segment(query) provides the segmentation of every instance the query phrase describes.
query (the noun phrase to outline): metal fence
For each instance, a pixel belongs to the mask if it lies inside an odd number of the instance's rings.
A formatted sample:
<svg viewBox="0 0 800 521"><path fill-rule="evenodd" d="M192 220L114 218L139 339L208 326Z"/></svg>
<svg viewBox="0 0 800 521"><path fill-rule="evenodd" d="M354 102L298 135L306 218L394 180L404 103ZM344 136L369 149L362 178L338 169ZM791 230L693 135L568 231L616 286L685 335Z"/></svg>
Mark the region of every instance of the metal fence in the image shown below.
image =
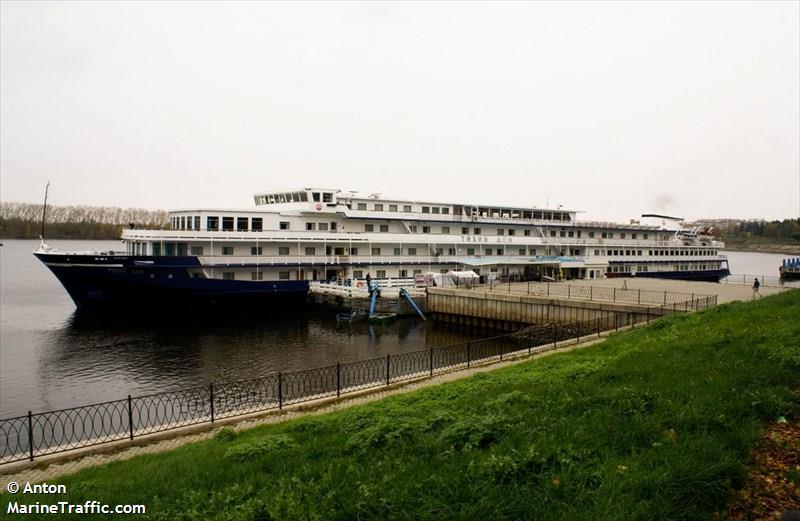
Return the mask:
<svg viewBox="0 0 800 521"><path fill-rule="evenodd" d="M757 277L761 285L764 286L775 286L800 287L800 281L794 280L786 280L779 276L746 274L730 274L719 282L730 284L741 284L753 286L752 285Z"/></svg>
<svg viewBox="0 0 800 521"><path fill-rule="evenodd" d="M618 313L593 320L568 324L532 325L523 331L417 351L299 371L274 373L258 378L159 393L40 413L34 413L0 420L0 465L38 457L179 428L269 410L316 399L335 396L421 377L430 377L439 373L514 356L528 355L554 348L559 343L570 340L576 342L602 332L651 320L633 313Z"/></svg>

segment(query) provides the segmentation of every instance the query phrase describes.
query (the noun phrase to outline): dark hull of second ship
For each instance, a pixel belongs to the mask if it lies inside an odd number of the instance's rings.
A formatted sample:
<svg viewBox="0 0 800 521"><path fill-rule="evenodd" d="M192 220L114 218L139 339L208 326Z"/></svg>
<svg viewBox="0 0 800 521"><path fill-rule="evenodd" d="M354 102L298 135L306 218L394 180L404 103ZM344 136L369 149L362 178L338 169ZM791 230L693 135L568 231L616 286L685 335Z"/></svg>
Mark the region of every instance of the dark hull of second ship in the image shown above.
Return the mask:
<svg viewBox="0 0 800 521"><path fill-rule="evenodd" d="M200 264L196 257L141 257L133 256L36 253L36 257L44 263L59 280L79 309L102 312L121 309L146 312L158 308L184 311L191 307L226 309L257 306L260 310L266 307L284 307L306 303L309 282L293 280L247 281L192 277L189 270L199 268Z"/></svg>

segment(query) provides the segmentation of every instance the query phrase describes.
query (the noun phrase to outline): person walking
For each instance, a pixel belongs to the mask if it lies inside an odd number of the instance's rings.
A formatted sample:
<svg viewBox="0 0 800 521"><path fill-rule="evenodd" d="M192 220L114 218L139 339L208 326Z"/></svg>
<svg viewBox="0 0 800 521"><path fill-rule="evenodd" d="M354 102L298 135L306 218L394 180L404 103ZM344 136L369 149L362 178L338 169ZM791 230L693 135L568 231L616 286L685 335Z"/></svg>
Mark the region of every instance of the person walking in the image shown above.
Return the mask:
<svg viewBox="0 0 800 521"><path fill-rule="evenodd" d="M752 287L753 291L753 299L755 299L760 296L759 290L760 288L760 283L757 277L756 279L755 277L754 282Z"/></svg>

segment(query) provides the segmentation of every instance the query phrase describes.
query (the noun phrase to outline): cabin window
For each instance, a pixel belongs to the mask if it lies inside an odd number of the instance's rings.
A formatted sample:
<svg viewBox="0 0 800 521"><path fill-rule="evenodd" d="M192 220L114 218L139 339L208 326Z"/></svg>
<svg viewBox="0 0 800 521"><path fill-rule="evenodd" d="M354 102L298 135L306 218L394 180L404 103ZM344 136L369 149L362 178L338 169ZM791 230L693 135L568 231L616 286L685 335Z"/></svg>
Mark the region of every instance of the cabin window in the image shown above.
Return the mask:
<svg viewBox="0 0 800 521"><path fill-rule="evenodd" d="M229 231L234 229L234 218L232 217L223 217L222 220L222 229L226 231Z"/></svg>
<svg viewBox="0 0 800 521"><path fill-rule="evenodd" d="M467 227L462 227L461 231L462 235L468 235L469 233L469 228Z"/></svg>
<svg viewBox="0 0 800 521"><path fill-rule="evenodd" d="M467 255L472 256L476 255L475 254L475 249L473 248L467 248Z"/></svg>
<svg viewBox="0 0 800 521"><path fill-rule="evenodd" d="M637 239L638 235L639 234L633 233L632 232L631 238L633 239Z"/></svg>
<svg viewBox="0 0 800 521"><path fill-rule="evenodd" d="M371 254L374 255L381 255L381 248L379 247L374 247L372 248L371 249Z"/></svg>
<svg viewBox="0 0 800 521"><path fill-rule="evenodd" d="M450 228L446 226L443 226L441 230L441 233L444 234L449 234L450 232Z"/></svg>
<svg viewBox="0 0 800 521"><path fill-rule="evenodd" d="M181 216L180 219L180 229L182 229L182 230L186 228L186 220L185 216Z"/></svg>
<svg viewBox="0 0 800 521"><path fill-rule="evenodd" d="M430 207L428 206L422 206L422 213L425 214L429 214L430 212Z"/></svg>
<svg viewBox="0 0 800 521"><path fill-rule="evenodd" d="M383 208L383 204L377 203L374 206L374 210L377 211L383 211L384 207Z"/></svg>
<svg viewBox="0 0 800 521"><path fill-rule="evenodd" d="M448 248L448 255L449 255L453 256L456 255L456 249L454 248Z"/></svg>
<svg viewBox="0 0 800 521"><path fill-rule="evenodd" d="M204 251L203 247L199 246L192 246L190 249L190 254L193 256L202 256Z"/></svg>
<svg viewBox="0 0 800 521"><path fill-rule="evenodd" d="M308 255L314 256L316 253L316 248L314 247L305 247L305 254Z"/></svg>
<svg viewBox="0 0 800 521"><path fill-rule="evenodd" d="M426 234L430 233L430 226L423 226L422 228L422 232Z"/></svg>
<svg viewBox="0 0 800 521"><path fill-rule="evenodd" d="M344 255L344 248L342 247L335 247L334 250L334 255Z"/></svg>
<svg viewBox="0 0 800 521"><path fill-rule="evenodd" d="M335 222L330 222L330 230L332 231L336 231L337 229L337 223ZM321 227L320 229L322 229Z"/></svg>
<svg viewBox="0 0 800 521"><path fill-rule="evenodd" d="M415 225L410 225L409 228L412 233L416 233L417 231L417 226Z"/></svg>
<svg viewBox="0 0 800 521"><path fill-rule="evenodd" d="M278 248L278 251L279 255L289 255L290 253L290 248L288 247L282 246Z"/></svg>
<svg viewBox="0 0 800 521"><path fill-rule="evenodd" d="M219 228L219 218L217 217L207 217L206 221L206 226L207 230L218 230Z"/></svg>
<svg viewBox="0 0 800 521"><path fill-rule="evenodd" d="M372 224L365 224L364 226L365 228L365 232L373 232L374 230L374 225Z"/></svg>
<svg viewBox="0 0 800 521"><path fill-rule="evenodd" d="M259 271L253 271L255 272L251 272L251 280L255 280L253 281L259 280L263 280L263 272Z"/></svg>
<svg viewBox="0 0 800 521"><path fill-rule="evenodd" d="M440 214L440 207L432 207L432 213L435 214Z"/></svg>
<svg viewBox="0 0 800 521"><path fill-rule="evenodd" d="M235 273L233 272L223 272L223 280L235 280Z"/></svg>
<svg viewBox="0 0 800 521"><path fill-rule="evenodd" d="M606 239L608 235L607 232L602 232L601 237L604 239Z"/></svg>
<svg viewBox="0 0 800 521"><path fill-rule="evenodd" d="M363 271L361 270L354 270L353 273L353 278L356 279L362 279L363 277Z"/></svg>
<svg viewBox="0 0 800 521"><path fill-rule="evenodd" d="M309 231L314 231L316 227L316 224L311 222L307 223L306 224L306 230Z"/></svg>
<svg viewBox="0 0 800 521"><path fill-rule="evenodd" d="M262 231L263 227L263 219L261 218L252 218L251 221L251 227L252 231Z"/></svg>
<svg viewBox="0 0 800 521"><path fill-rule="evenodd" d="M152 243L152 255L155 256L160 256L161 254L161 244L159 243ZM133 246L132 243L131 246Z"/></svg>
<svg viewBox="0 0 800 521"><path fill-rule="evenodd" d="M595 232L591 231L587 233L589 238L594 238L595 234Z"/></svg>
<svg viewBox="0 0 800 521"><path fill-rule="evenodd" d="M564 230L560 230L559 235L561 237L565 237L566 233Z"/></svg>
<svg viewBox="0 0 800 521"><path fill-rule="evenodd" d="M649 234L645 233L643 236L644 241L645 240L648 240L649 236Z"/></svg>
<svg viewBox="0 0 800 521"><path fill-rule="evenodd" d="M320 193L318 192L313 192L312 194L312 198L314 202L320 202Z"/></svg>
<svg viewBox="0 0 800 521"><path fill-rule="evenodd" d="M367 210L367 206L366 203L357 203L357 209L360 210Z"/></svg>
<svg viewBox="0 0 800 521"><path fill-rule="evenodd" d="M510 236L514 236L515 234L515 229L509 229L508 231L508 235Z"/></svg>
<svg viewBox="0 0 800 521"><path fill-rule="evenodd" d="M554 230L550 230L550 237L556 237L556 231Z"/></svg>
<svg viewBox="0 0 800 521"><path fill-rule="evenodd" d="M473 234L476 235L481 235L481 228L477 228L477 227L473 229Z"/></svg>
<svg viewBox="0 0 800 521"><path fill-rule="evenodd" d="M385 270L377 270L376 273L376 277L379 278L386 278L386 274Z"/></svg>
<svg viewBox="0 0 800 521"><path fill-rule="evenodd" d="M417 255L417 248L408 248L408 255Z"/></svg>
<svg viewBox="0 0 800 521"><path fill-rule="evenodd" d="M321 231L328 231L328 223L318 223L318 230ZM334 229L335 229L335 227L331 228Z"/></svg>
<svg viewBox="0 0 800 521"><path fill-rule="evenodd" d="M254 246L250 248L251 255L262 255L263 249L263 247L259 246Z"/></svg>
<svg viewBox="0 0 800 521"><path fill-rule="evenodd" d="M448 207L443 207L442 206L441 213L446 215L450 213L450 208Z"/></svg>
<svg viewBox="0 0 800 521"><path fill-rule="evenodd" d="M518 250L518 254L521 256L524 256L526 251L525 248L521 248Z"/></svg>
<svg viewBox="0 0 800 521"><path fill-rule="evenodd" d="M408 276L408 272L407 269L403 269L399 270L399 277L401 277L403 278Z"/></svg>
<svg viewBox="0 0 800 521"><path fill-rule="evenodd" d="M496 249L496 253L498 256L502 256L504 254L504 250L502 248L498 248Z"/></svg>
<svg viewBox="0 0 800 521"><path fill-rule="evenodd" d="M389 232L389 228L388 224L383 224L381 225L380 226L380 232L385 233Z"/></svg>
<svg viewBox="0 0 800 521"><path fill-rule="evenodd" d="M404 205L403 208L403 212L409 213L412 212L412 206L410 205Z"/></svg>
<svg viewBox="0 0 800 521"><path fill-rule="evenodd" d="M290 224L291 223L283 221L285 222L279 222L279 229L282 230L289 230L290 228Z"/></svg>
<svg viewBox="0 0 800 521"><path fill-rule="evenodd" d="M223 246L221 250L222 250L222 255L231 256L234 254L234 248L230 246Z"/></svg>
<svg viewBox="0 0 800 521"><path fill-rule="evenodd" d="M622 232L620 235L621 240L626 238L626 233Z"/></svg>
<svg viewBox="0 0 800 521"><path fill-rule="evenodd" d="M484 254L487 256L491 256L492 254L492 250L491 248L487 248L484 250Z"/></svg>
<svg viewBox="0 0 800 521"><path fill-rule="evenodd" d="M244 217L244 218L240 217L238 218L237 219L237 230L240 231L247 231L248 229L248 218Z"/></svg>
<svg viewBox="0 0 800 521"><path fill-rule="evenodd" d="M397 247L393 249L393 254L396 256L398 256L402 255L401 250L401 248Z"/></svg>
<svg viewBox="0 0 800 521"><path fill-rule="evenodd" d="M497 231L496 230L498 236L503 236L504 234L504 229L500 228L498 228Z"/></svg>
<svg viewBox="0 0 800 521"><path fill-rule="evenodd" d="M328 203L334 202L333 201L333 194L328 192L325 192L322 194L323 202Z"/></svg>
<svg viewBox="0 0 800 521"><path fill-rule="evenodd" d="M280 271L279 274L279 280L289 280L290 278L290 272L288 271Z"/></svg>
<svg viewBox="0 0 800 521"><path fill-rule="evenodd" d="M524 236L530 236L531 234L531 230L527 229L525 229L524 232Z"/></svg>
<svg viewBox="0 0 800 521"><path fill-rule="evenodd" d="M349 253L351 255L358 255L358 248L350 248Z"/></svg>
<svg viewBox="0 0 800 521"><path fill-rule="evenodd" d="M390 204L389 207L389 211L392 212L397 212L398 210L398 205L394 204Z"/></svg>
<svg viewBox="0 0 800 521"><path fill-rule="evenodd" d="M574 237L574 231L569 231L568 233L568 237Z"/></svg>
<svg viewBox="0 0 800 521"><path fill-rule="evenodd" d="M422 270L420 269L414 269L413 271L413 275L417 275L422 274Z"/></svg>

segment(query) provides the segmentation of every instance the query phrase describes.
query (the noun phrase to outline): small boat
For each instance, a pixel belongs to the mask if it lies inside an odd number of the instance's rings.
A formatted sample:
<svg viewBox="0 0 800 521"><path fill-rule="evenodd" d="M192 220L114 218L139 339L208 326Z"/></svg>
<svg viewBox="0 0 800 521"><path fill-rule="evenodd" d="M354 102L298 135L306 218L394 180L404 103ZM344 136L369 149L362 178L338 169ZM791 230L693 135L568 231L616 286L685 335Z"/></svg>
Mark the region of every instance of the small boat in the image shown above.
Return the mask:
<svg viewBox="0 0 800 521"><path fill-rule="evenodd" d="M800 279L800 257L796 258L784 259L782 265L779 269L781 279Z"/></svg>
<svg viewBox="0 0 800 521"><path fill-rule="evenodd" d="M397 313L376 313L369 316L369 322L373 324L385 324L389 323L393 321L397 318Z"/></svg>

